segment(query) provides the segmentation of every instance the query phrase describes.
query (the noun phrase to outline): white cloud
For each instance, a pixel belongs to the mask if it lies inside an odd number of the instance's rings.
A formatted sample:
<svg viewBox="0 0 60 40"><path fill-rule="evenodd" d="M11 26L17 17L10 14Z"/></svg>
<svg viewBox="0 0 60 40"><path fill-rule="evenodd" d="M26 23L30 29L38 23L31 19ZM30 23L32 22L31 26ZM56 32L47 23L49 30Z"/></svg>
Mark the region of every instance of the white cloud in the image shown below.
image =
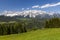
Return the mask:
<svg viewBox="0 0 60 40"><path fill-rule="evenodd" d="M21 9L24 10L24 8Z"/></svg>
<svg viewBox="0 0 60 40"><path fill-rule="evenodd" d="M52 4L46 4L42 6L36 5L31 7L34 8L45 8L52 7L60 5L60 2Z"/></svg>
<svg viewBox="0 0 60 40"><path fill-rule="evenodd" d="M53 4L46 4L40 7L41 8L53 7L56 6L60 5L60 2Z"/></svg>
<svg viewBox="0 0 60 40"><path fill-rule="evenodd" d="M36 6L32 6L32 8L39 8L41 6L38 5L34 5Z"/></svg>
<svg viewBox="0 0 60 40"><path fill-rule="evenodd" d="M28 8L27 8L28 10L30 9Z"/></svg>

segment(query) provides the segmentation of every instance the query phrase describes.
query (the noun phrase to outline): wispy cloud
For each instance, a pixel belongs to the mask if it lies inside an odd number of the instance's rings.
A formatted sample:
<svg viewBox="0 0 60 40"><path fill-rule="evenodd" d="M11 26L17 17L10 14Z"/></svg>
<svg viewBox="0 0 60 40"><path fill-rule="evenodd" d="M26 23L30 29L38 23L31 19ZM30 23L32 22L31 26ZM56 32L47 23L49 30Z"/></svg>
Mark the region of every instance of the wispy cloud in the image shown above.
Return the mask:
<svg viewBox="0 0 60 40"><path fill-rule="evenodd" d="M60 5L60 2L53 4L46 4L40 7L43 8L52 7Z"/></svg>
<svg viewBox="0 0 60 40"><path fill-rule="evenodd" d="M32 8L39 8L41 6L38 5L34 5L36 6L32 6Z"/></svg>
<svg viewBox="0 0 60 40"><path fill-rule="evenodd" d="M45 8L52 7L60 5L60 2L52 4L46 4L41 6L37 5L31 7L33 8Z"/></svg>

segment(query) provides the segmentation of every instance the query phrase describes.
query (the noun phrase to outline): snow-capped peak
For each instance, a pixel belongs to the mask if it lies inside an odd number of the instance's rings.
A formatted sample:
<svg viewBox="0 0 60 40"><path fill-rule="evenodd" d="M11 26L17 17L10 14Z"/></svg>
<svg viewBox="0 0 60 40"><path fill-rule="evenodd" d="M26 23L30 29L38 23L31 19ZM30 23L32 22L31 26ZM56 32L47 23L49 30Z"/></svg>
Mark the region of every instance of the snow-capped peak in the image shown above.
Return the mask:
<svg viewBox="0 0 60 40"><path fill-rule="evenodd" d="M10 17L15 16L24 16L25 17L29 15L29 17L36 17L37 15L44 14L49 14L47 12L39 10L26 10L22 11L14 11L16 12L12 11L4 11L2 14L6 16L12 16ZM51 14L52 14L52 13L51 12Z"/></svg>

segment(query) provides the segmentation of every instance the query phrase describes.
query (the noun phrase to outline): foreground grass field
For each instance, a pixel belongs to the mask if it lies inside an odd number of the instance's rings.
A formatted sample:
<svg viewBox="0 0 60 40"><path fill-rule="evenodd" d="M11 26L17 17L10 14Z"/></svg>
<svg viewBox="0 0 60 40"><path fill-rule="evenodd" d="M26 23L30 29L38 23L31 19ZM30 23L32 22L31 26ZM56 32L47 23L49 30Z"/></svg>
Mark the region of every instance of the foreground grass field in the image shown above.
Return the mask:
<svg viewBox="0 0 60 40"><path fill-rule="evenodd" d="M60 28L51 28L49 29L45 29L33 31L21 34L13 34L15 35L11 34L13 35L0 36L0 40L60 40Z"/></svg>

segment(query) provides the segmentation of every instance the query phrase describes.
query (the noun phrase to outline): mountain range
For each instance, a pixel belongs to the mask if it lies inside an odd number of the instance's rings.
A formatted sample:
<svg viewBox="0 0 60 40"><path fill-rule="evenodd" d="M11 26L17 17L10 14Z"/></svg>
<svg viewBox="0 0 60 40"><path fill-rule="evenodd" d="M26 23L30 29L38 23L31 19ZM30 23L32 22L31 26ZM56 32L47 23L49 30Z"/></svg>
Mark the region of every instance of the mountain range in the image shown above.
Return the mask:
<svg viewBox="0 0 60 40"><path fill-rule="evenodd" d="M49 13L44 11L38 10L25 10L23 11L16 11L18 12L10 11L4 11L2 14L2 15L7 16L13 17L14 16L24 16L25 17L29 15L29 17L36 17L38 15L45 15L46 14L53 15L53 13Z"/></svg>
<svg viewBox="0 0 60 40"><path fill-rule="evenodd" d="M21 18L32 18L45 19L49 19L55 17L56 17L60 18L60 14L59 13L49 12L44 11L40 10L25 10L23 11L16 11L18 12L14 11L5 11L0 14L0 20L5 20L3 19L7 20L5 19L9 20L7 19L11 20L15 20Z"/></svg>

